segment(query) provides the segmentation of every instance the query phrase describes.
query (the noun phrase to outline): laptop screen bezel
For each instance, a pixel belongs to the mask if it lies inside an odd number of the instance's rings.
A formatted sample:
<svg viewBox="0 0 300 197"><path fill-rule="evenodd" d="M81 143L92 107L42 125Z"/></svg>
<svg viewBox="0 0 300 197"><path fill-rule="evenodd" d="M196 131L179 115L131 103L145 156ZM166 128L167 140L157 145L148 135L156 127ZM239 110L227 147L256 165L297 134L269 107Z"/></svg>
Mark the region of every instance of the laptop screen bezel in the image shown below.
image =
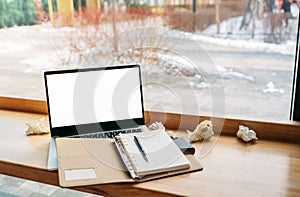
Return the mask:
<svg viewBox="0 0 300 197"><path fill-rule="evenodd" d="M66 70L61 70L45 71L44 74L45 89L47 102L49 122L51 134L51 137L65 137L70 136L79 135L78 131L80 131L80 135L84 134L100 132L111 130L116 130L123 129L120 126L128 128L145 125L144 117L144 113L143 94L142 89L141 72L140 65L136 64L132 65L120 65L103 67L89 68L72 69ZM139 72L139 78L141 97L142 113L142 117L138 118L122 120L115 121L99 122L85 124L73 125L58 127L52 127L51 118L51 110L48 91L47 76L52 75L73 73L84 72L96 71L107 70L122 69L126 68L138 68Z"/></svg>

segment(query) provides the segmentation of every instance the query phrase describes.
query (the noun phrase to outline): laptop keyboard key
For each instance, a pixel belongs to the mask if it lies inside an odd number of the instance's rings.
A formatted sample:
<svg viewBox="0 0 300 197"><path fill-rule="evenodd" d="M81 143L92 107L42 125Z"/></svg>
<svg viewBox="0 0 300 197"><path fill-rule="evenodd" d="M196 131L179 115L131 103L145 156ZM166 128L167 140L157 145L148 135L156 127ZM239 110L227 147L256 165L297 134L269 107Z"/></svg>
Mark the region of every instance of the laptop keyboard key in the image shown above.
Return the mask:
<svg viewBox="0 0 300 197"><path fill-rule="evenodd" d="M133 133L142 132L142 130L138 128L136 129L119 130L107 132L101 132L89 134L82 135L76 136L72 136L72 138L113 138L121 133Z"/></svg>

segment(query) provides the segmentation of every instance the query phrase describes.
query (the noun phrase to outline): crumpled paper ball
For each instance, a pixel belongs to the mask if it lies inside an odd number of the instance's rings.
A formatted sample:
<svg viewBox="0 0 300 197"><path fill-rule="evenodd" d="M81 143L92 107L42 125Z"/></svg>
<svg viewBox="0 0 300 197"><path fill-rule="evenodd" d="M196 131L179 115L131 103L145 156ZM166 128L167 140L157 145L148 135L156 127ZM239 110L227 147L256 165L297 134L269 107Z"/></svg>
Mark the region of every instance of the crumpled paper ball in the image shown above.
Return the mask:
<svg viewBox="0 0 300 197"><path fill-rule="evenodd" d="M44 134L49 133L49 128L47 123L45 119L46 118L41 118L41 119L33 121L32 121L25 123L28 127L26 131L26 135L40 134Z"/></svg>
<svg viewBox="0 0 300 197"><path fill-rule="evenodd" d="M237 135L237 137L242 139L242 140L246 142L253 141L257 140L258 139L256 135L256 132L252 130L249 130L249 128L242 125L240 125L236 135Z"/></svg>
<svg viewBox="0 0 300 197"><path fill-rule="evenodd" d="M165 131L165 128L163 124L161 123L163 122L156 122L152 123L150 126L149 124L149 128L148 126L149 130L160 130Z"/></svg>
<svg viewBox="0 0 300 197"><path fill-rule="evenodd" d="M192 132L188 130L187 129L188 137L189 141L191 142L204 139L206 139L210 138L213 134L214 136L213 127L212 121L206 120L205 120L198 124L194 131Z"/></svg>

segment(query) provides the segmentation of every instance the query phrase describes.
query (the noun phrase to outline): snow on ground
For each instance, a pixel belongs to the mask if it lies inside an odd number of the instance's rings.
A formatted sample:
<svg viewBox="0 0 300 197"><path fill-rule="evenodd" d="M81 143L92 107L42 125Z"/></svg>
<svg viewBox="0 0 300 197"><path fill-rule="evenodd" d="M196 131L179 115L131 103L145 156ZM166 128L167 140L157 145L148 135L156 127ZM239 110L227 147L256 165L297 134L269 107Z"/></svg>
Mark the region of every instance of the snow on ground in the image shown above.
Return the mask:
<svg viewBox="0 0 300 197"><path fill-rule="evenodd" d="M40 84L37 78L31 76L40 76L41 71L59 68L69 68L75 64L65 65L62 63L72 54L63 33L76 33L75 28L53 28L48 24L30 27L18 27L0 30L0 44L1 70L3 74L0 78L3 91L8 94L35 94L36 98L44 98L37 90L43 90L42 82ZM269 118L268 114L272 114L272 117L276 116L280 120L287 119L288 115L287 103L290 104L290 88L289 86L291 78L285 70L273 70L271 75L268 70L237 69L237 67L231 67L237 60L234 59L228 63L228 68L221 65L216 65L220 75L214 75L212 74L208 77L217 78L220 76L226 80L226 105L228 114L235 114L248 116ZM289 38L284 42L280 44L270 43L266 43L263 38L264 34L264 21L256 20L257 28L262 28L260 33L252 39L251 33L244 30L242 32L238 31L239 25L243 17L236 17L222 22L220 35L216 35L216 27L212 25L202 32L190 33L172 30L169 31L175 38L183 35L188 38L201 42L208 45L211 44L214 48L223 47L226 54L228 47L246 49L241 52L253 51L253 57L261 51L265 54L269 52L271 56L275 53L279 53L286 59L291 59L295 52L297 27L297 19L290 20L291 34ZM193 87L197 93L197 97L203 105L203 111L207 110L205 100L209 100L209 95L205 95L203 89L207 89L208 86L202 76L191 73L188 81L186 82L188 86L181 86L183 90ZM158 53L156 56L163 61L172 64L171 69L174 75L182 70L182 73L189 73L185 70L192 71L191 66L185 58L171 56L175 54ZM14 80L5 80L7 74L14 76L21 73L27 79L29 85L19 86L24 81L14 82L22 78L14 78ZM149 95L149 100L154 99L168 98L163 96L161 91L158 89L152 91L156 94ZM182 50L186 50L194 57L200 55L189 46L184 46ZM173 80L178 78L170 76L165 76L172 83L176 82L185 83L183 80ZM161 78L157 73L161 72L160 68L154 71L152 66L150 74L156 75L157 78ZM170 99L164 99L166 106L171 106L172 100ZM262 61L268 61L269 54L262 57ZM134 29L134 24L128 24L129 28ZM245 107L245 102L249 102L249 108ZM243 58L247 59L250 57L243 55ZM51 44L61 45L51 47ZM13 72L18 69L20 73ZM121 25L126 27L126 22ZM20 91L16 93L8 91L13 91ZM271 97L268 94L276 95ZM277 109L272 107L277 105ZM95 31L91 30L92 35ZM217 86L219 83L213 83ZM57 38L59 42L55 42ZM18 84L17 88L14 84Z"/></svg>
<svg viewBox="0 0 300 197"><path fill-rule="evenodd" d="M282 89L275 88L275 86L273 82L269 82L266 86L266 87L267 88L263 89L263 93L274 93L278 92L279 93L284 94L284 90Z"/></svg>
<svg viewBox="0 0 300 197"><path fill-rule="evenodd" d="M28 46L30 45L26 45L14 43L9 43L11 42L3 43L4 42L0 43L0 53L15 52L25 50L31 47Z"/></svg>
<svg viewBox="0 0 300 197"><path fill-rule="evenodd" d="M289 19L289 27L284 30L289 32L289 37L283 42L279 44L265 42L264 38L267 34L266 26L267 21L264 19L257 19L255 22L256 27L255 32L255 37L251 37L252 29L251 31L252 24L250 23L249 28L240 30L239 29L243 16L239 16L223 21L220 25L220 34L216 34L216 25L209 26L208 28L201 32L191 33L183 32L175 30L171 30L174 37L174 33L176 38L183 34L192 39L201 43L213 44L219 46L225 46L234 47L257 52L279 53L283 55L293 56L295 54L298 19ZM35 73L40 72L43 70L58 68L63 65L62 60L70 57L70 50L67 45L64 49L57 50L52 53L47 53L34 57L29 57L19 63L27 65L26 73ZM65 27L59 28L53 28L49 23L37 26L29 27L16 27L8 29L9 31L22 33L30 31L33 33L46 33L54 35L62 35L67 32L72 32L76 34L76 28ZM6 42L0 42L0 54L4 53L21 51L31 47L33 43L27 42L16 42L9 40ZM125 29L125 27L134 29L138 25L145 25L148 27L154 24L160 24L158 17L153 20L149 20L143 23L123 22L117 25ZM244 78L251 81L254 79L247 76L242 76L241 73L235 73L232 71L227 70L225 75L229 75ZM188 67L187 62L177 58L173 58L174 62L178 61L176 65L182 65L182 68ZM104 25L103 29L111 33L111 27ZM157 56L166 59L172 59L163 54ZM88 30L87 34L89 32L94 35L96 32L92 30Z"/></svg>
<svg viewBox="0 0 300 197"><path fill-rule="evenodd" d="M236 47L244 49L249 49L254 50L260 52L279 53L285 55L295 55L296 43L295 41L287 41L286 43L282 44L266 43L261 41L253 40L235 39L237 38L231 39L233 38L222 38L214 37L206 35L199 34L197 35L193 35L193 39L204 43L220 45L221 46L227 46Z"/></svg>
<svg viewBox="0 0 300 197"><path fill-rule="evenodd" d="M255 20L255 24L254 37L252 37L253 25L253 21L249 24L248 28L242 28L240 31L240 25L243 19L243 16L239 16L223 21L220 25L220 33L216 34L217 30L217 26L215 24L211 25L207 28L201 32L192 35L192 38L199 42L214 44L222 46L231 46L241 48L267 52L272 53L278 53L286 55L294 55L295 51L297 36L298 19L296 18L289 19L289 27L282 27L277 31L281 31L281 36L286 36L280 44L266 42L266 40L270 34L270 28L269 21L263 18ZM282 24L285 25L285 23Z"/></svg>

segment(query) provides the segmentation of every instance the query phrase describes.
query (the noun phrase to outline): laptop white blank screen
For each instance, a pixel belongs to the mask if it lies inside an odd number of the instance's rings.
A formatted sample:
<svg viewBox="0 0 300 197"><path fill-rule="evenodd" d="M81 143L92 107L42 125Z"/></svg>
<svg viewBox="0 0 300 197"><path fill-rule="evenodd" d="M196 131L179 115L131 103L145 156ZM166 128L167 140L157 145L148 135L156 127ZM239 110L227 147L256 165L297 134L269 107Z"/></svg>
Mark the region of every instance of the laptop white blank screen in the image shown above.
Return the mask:
<svg viewBox="0 0 300 197"><path fill-rule="evenodd" d="M143 114L141 92L140 86L139 69L137 66L132 68L128 68L104 70L96 70L81 72L66 73L47 75L47 83L49 107L51 116L51 122L52 128L59 127L92 123L123 120L138 118L142 118Z"/></svg>

